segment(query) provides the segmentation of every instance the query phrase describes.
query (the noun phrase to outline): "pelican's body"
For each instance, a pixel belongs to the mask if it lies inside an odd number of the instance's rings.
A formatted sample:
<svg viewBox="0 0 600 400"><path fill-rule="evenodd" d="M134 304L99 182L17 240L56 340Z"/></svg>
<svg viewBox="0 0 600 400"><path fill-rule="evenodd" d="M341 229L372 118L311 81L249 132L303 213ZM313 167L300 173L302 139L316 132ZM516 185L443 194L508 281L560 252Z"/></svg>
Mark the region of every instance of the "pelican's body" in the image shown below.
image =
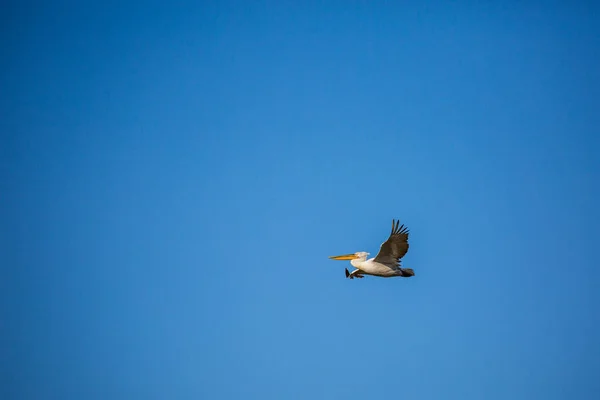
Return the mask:
<svg viewBox="0 0 600 400"><path fill-rule="evenodd" d="M359 272L363 274L376 276L387 277L402 276L406 276L406 273L402 269L398 268L395 269L387 265L375 261L375 258L366 259L367 255L351 260L351 265L355 267Z"/></svg>
<svg viewBox="0 0 600 400"><path fill-rule="evenodd" d="M332 259L339 260L350 260L351 265L357 269L349 273L346 268L346 277L353 279L354 277L361 278L366 275L385 277L409 277L414 276L414 270L407 268L400 268L400 259L405 255L408 250L408 231L403 225L399 227L399 222L393 221L391 234L387 241L383 243L377 256L367 260L369 253L365 252L359 252L338 256L329 257Z"/></svg>

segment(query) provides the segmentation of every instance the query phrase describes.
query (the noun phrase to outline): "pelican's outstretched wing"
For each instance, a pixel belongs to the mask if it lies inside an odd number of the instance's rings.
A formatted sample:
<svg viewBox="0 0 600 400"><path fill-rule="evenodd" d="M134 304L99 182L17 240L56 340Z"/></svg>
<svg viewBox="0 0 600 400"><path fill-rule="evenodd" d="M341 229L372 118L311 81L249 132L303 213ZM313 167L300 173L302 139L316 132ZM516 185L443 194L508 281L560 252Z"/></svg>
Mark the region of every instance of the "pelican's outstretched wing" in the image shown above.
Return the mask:
<svg viewBox="0 0 600 400"><path fill-rule="evenodd" d="M400 260L407 252L409 248L408 240L409 232L407 228L403 225L399 225L399 221L392 221L392 230L389 238L380 246L380 250L374 260L374 261L388 266L396 270L400 265Z"/></svg>

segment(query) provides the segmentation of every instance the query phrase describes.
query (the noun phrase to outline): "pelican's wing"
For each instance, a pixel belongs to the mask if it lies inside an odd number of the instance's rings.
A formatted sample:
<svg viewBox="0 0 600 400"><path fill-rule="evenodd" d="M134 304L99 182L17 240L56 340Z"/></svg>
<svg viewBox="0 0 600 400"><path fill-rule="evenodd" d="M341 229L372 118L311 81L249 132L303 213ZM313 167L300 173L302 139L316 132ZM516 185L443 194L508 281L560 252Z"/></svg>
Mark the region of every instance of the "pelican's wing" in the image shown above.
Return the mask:
<svg viewBox="0 0 600 400"><path fill-rule="evenodd" d="M374 260L374 261L388 266L394 269L398 268L400 265L400 259L407 253L409 246L408 242L409 230L403 225L399 225L399 221L392 221L392 230L389 238L380 246L380 250Z"/></svg>

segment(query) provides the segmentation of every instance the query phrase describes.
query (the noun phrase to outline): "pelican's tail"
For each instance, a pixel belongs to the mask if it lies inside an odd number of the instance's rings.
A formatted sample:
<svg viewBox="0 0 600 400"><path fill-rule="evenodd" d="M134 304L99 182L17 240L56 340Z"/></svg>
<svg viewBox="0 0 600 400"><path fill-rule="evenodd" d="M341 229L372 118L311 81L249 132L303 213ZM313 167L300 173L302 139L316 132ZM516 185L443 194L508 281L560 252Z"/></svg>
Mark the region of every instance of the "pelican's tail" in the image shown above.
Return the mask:
<svg viewBox="0 0 600 400"><path fill-rule="evenodd" d="M414 270L409 268L400 268L401 272L402 270L402 275L400 276L407 277L411 277L415 275Z"/></svg>

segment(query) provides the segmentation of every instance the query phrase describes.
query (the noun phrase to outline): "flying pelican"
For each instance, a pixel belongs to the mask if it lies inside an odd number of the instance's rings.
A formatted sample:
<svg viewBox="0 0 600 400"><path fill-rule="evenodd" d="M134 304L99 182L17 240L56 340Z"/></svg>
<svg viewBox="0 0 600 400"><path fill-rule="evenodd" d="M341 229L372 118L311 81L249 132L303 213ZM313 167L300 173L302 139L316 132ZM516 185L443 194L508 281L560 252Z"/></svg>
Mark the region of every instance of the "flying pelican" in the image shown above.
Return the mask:
<svg viewBox="0 0 600 400"><path fill-rule="evenodd" d="M349 260L356 269L350 273L347 268L345 271L346 277L351 279L355 278L362 278L366 275L370 275L384 277L410 277L415 275L413 269L407 268L400 268L400 259L407 253L409 246L408 242L409 230L403 225L399 225L399 221L392 220L392 232L387 240L381 244L379 252L375 258L367 259L367 256L371 253L363 252L359 252L337 256L330 256L329 259L340 260Z"/></svg>

